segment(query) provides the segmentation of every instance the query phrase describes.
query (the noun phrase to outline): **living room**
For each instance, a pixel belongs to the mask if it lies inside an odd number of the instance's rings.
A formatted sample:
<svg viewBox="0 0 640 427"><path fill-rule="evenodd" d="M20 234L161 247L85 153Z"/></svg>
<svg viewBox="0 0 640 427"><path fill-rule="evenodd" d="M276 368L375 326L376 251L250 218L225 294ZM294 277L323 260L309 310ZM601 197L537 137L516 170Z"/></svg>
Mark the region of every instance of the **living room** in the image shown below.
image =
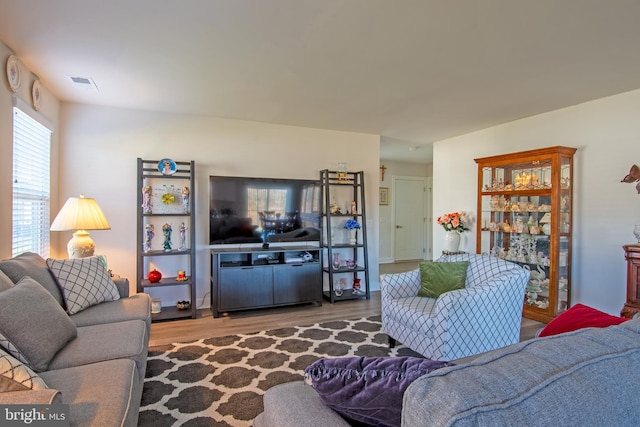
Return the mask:
<svg viewBox="0 0 640 427"><path fill-rule="evenodd" d="M345 160L351 169L365 171L369 241L378 243L380 214L377 191L380 186L380 133L297 125L213 116L199 112L155 112L151 100L148 109L99 104L100 91L87 103L60 100L47 85L46 64L36 72L28 66L43 52L22 50L1 36L0 55L4 60L14 53L22 60L22 84L15 94L5 83L0 88L0 186L0 259L11 258L12 109L15 102L52 125L52 218L67 198L81 193L97 199L110 222L111 230L91 232L99 252L105 254L113 271L129 279L134 292L136 237L136 158L168 158L196 161L196 229L208 230L208 177L212 175L259 176L317 180L318 171ZM622 245L635 242L632 231L640 216L640 197L633 186L620 182L632 165L640 163L640 121L640 64L628 64L619 58L636 56L634 50L621 51L607 63L600 56L607 78L585 98L580 97L580 86L563 88L573 101L563 105L554 104L519 117L519 105L512 105L515 116L496 124L481 116L470 119L463 131L423 142L433 144L433 217L449 211L477 211L477 167L474 158L558 145L576 147L575 169L572 277L572 304L581 303L617 315L626 299L626 266ZM587 44L617 31L620 46L634 45L640 35L631 29L627 18L638 15L621 3L617 14L615 5L605 7L616 18L609 27L594 26L593 39L583 41ZM197 240L197 304L209 291L209 245L204 231ZM51 257L66 258L66 245L71 233L52 233ZM379 289L378 276L379 247L373 243L369 249L372 289ZM37 113L30 106L32 82L42 79L42 103ZM438 254L444 249L444 231L432 223L433 253ZM463 234L462 250L475 253L475 231ZM584 75L576 75L577 81L596 73L596 65L583 67ZM549 92L561 91L550 76ZM545 96L545 92L527 93L532 100ZM504 48L513 56L518 49L507 44ZM461 84L450 91L471 91ZM459 116L471 117L462 104ZM597 53L612 47L596 45ZM38 26L31 26L30 31L37 35ZM415 122L425 119L417 114ZM445 121L439 116L432 121Z"/></svg>
<svg viewBox="0 0 640 427"><path fill-rule="evenodd" d="M207 230L207 179L209 175L237 175L316 179L319 170L332 167L339 161L346 161L351 169L365 171L367 191L367 213L370 224L379 224L379 207L377 202L380 173L380 135L228 119L197 114L165 113L59 101L43 84L41 114L57 129L52 135L52 217L68 197L82 193L97 198L111 224L112 230L92 233L100 251L108 255L110 266L123 277L135 277L134 253L135 249L135 158L166 157L197 161L197 229ZM450 138L435 140L433 144L433 216L453 210L474 212L476 208L475 158L555 145L576 146L575 170L576 176L574 207L573 301L593 305L612 314L619 310L625 298L625 264L621 245L633 242L632 230L640 210L633 188L620 182L638 156L637 138L640 130L634 119L640 94L634 87L617 88L615 80L594 91L602 93L601 97L517 120ZM11 132L12 91L5 84L1 90L2 100L1 134L4 182L0 255L10 257L10 210ZM198 295L201 299L207 291L208 253L204 232L198 243ZM52 255L63 257L68 237L65 233L52 233ZM16 95L28 105L34 73L25 68L24 83ZM433 254L441 253L443 232L433 223ZM378 246L370 245L371 278L377 278ZM474 252L475 240L473 233L465 233L462 248ZM378 242L378 227L369 227L369 242ZM4 43L0 46L4 58L15 52ZM36 52L18 52L26 64ZM638 73L626 68L620 72L620 77ZM616 15L625 15L621 7L607 12ZM468 125L468 129L481 129L480 125ZM91 94L97 104L99 94Z"/></svg>

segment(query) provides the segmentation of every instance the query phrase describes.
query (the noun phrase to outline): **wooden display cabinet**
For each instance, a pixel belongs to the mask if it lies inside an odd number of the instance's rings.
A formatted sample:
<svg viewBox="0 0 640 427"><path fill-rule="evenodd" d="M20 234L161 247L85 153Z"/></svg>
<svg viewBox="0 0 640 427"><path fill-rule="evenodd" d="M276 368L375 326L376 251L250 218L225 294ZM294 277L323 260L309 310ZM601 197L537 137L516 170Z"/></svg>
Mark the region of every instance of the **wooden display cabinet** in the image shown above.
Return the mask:
<svg viewBox="0 0 640 427"><path fill-rule="evenodd" d="M623 246L625 253L625 258L627 262L627 295L626 302L620 314L623 317L632 318L640 313L640 244L632 244Z"/></svg>
<svg viewBox="0 0 640 427"><path fill-rule="evenodd" d="M489 157L474 159L478 165L477 253L484 253L517 263L531 271L531 276L525 291L523 315L528 318L547 323L570 306L571 285L573 158L576 148L558 146L552 147Z"/></svg>

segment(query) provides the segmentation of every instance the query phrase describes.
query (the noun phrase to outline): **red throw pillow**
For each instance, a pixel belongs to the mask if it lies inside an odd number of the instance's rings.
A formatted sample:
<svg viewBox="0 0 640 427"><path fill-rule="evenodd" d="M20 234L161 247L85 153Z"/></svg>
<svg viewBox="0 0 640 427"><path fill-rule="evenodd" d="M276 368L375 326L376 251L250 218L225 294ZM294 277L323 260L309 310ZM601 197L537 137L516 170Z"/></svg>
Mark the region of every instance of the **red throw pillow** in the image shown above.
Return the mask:
<svg viewBox="0 0 640 427"><path fill-rule="evenodd" d="M593 327L602 328L620 324L630 319L617 316L613 316L588 306L581 304L577 304L564 312L554 319L540 332L539 337L549 336L572 331L584 328Z"/></svg>

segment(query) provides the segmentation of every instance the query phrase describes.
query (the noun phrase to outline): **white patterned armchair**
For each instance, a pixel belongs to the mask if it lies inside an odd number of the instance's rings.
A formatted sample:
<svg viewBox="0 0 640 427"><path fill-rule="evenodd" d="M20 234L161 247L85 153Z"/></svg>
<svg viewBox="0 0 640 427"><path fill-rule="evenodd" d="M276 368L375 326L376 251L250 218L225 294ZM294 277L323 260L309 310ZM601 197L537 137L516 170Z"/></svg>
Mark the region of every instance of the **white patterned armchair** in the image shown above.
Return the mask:
<svg viewBox="0 0 640 427"><path fill-rule="evenodd" d="M486 255L459 254L442 256L436 262L470 261L464 288L444 293L435 299L417 296L421 283L419 269L404 273L381 275L382 330L388 335L391 347L397 341L430 359L449 361L481 353L518 342L519 338L525 290L529 277L529 271L514 263Z"/></svg>

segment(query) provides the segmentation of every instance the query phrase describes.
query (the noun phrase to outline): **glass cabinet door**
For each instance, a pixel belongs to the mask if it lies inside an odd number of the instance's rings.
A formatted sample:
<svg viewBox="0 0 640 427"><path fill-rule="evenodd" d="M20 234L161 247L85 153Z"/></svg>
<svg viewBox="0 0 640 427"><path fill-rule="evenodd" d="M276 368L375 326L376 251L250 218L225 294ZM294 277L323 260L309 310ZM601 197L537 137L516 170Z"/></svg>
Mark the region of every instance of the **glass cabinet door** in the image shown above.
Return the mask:
<svg viewBox="0 0 640 427"><path fill-rule="evenodd" d="M479 164L478 201L478 223L477 252L486 254L520 264L531 272L523 299L525 316L541 321L547 322L561 312L567 309L570 303L570 283L571 219L572 160L575 149L564 147L556 147L552 149L545 149L475 160Z"/></svg>

